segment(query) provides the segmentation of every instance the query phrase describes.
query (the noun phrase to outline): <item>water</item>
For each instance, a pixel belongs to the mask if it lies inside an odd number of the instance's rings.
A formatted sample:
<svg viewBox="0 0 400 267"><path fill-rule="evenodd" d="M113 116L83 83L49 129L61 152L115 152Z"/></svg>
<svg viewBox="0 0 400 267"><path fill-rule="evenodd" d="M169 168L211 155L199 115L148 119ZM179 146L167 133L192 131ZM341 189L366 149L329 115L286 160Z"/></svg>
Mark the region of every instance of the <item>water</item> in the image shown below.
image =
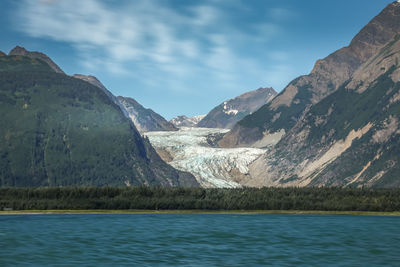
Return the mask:
<svg viewBox="0 0 400 267"><path fill-rule="evenodd" d="M177 265L190 266L255 266L259 265L290 266L400 266L400 217L303 215L151 215L0 215L0 266L18 266L22 265L39 266L72 266L76 265L91 266L173 266Z"/></svg>

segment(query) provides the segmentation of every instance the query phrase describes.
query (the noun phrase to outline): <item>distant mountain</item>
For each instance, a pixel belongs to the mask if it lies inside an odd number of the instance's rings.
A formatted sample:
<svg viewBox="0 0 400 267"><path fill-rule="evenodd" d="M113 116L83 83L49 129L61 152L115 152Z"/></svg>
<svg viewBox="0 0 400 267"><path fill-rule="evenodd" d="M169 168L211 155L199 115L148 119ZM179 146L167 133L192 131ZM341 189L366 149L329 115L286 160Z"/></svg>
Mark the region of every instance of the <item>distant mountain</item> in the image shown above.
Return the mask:
<svg viewBox="0 0 400 267"><path fill-rule="evenodd" d="M174 125L166 120L160 115L150 109L146 109L135 100L133 98L118 96L117 98L120 103L124 108L127 111L128 115L134 123L136 127L141 133L151 131L174 131L178 130Z"/></svg>
<svg viewBox="0 0 400 267"><path fill-rule="evenodd" d="M242 119L247 115L251 114L267 103L275 97L278 93L272 88L259 88L259 89L247 92L235 98L225 101L210 111L197 125L198 127L213 128L232 128L238 121Z"/></svg>
<svg viewBox="0 0 400 267"><path fill-rule="evenodd" d="M43 54L27 52L29 56L20 55L21 48L16 48L11 54L19 55L0 56L0 186L72 186L76 185L93 186L113 185L118 186L145 185L176 186L199 186L193 175L176 170L161 160L147 139L143 139L131 121L125 117L118 106L99 87L56 71L49 58Z"/></svg>
<svg viewBox="0 0 400 267"><path fill-rule="evenodd" d="M394 2L389 5L354 37L349 46L343 48L333 53L324 59L317 61L312 71L309 75L301 76L295 79L276 97L269 103L263 106L257 111L238 122L230 132L226 134L219 144L224 147L253 146L261 147L276 144L284 134L289 132L302 117L311 105L318 103L322 99L334 92L346 81L350 79L356 70L370 58L374 55L400 31L400 3Z"/></svg>
<svg viewBox="0 0 400 267"><path fill-rule="evenodd" d="M56 64L46 55L42 53L38 52L32 52L28 51L24 48L20 46L17 46L11 50L8 55L11 56L24 56L32 58L39 59L47 63L56 73L60 73L64 74L64 73L60 67Z"/></svg>
<svg viewBox="0 0 400 267"><path fill-rule="evenodd" d="M0 56L6 56L6 54L4 52L0 51Z"/></svg>
<svg viewBox="0 0 400 267"><path fill-rule="evenodd" d="M207 115L199 115L191 117L188 117L184 115L180 115L170 120L170 124L171 122L175 127L179 128L184 127L196 127L199 121L200 121Z"/></svg>

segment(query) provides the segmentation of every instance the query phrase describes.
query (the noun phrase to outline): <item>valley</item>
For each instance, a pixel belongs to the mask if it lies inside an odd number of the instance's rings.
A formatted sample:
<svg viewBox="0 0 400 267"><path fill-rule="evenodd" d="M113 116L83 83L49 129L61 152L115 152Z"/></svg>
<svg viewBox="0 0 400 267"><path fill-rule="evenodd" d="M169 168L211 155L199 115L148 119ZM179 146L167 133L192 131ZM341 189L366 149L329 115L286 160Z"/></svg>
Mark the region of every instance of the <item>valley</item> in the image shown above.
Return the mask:
<svg viewBox="0 0 400 267"><path fill-rule="evenodd" d="M348 45L316 61L311 72L293 79L280 93L265 84L258 88L219 100L207 114L202 111L193 116L192 104L201 103L198 98L188 102L187 113L168 120L158 113L157 101L163 98L162 94L153 97L148 108L137 101L141 88L134 84L130 96L117 96L95 76L83 74L68 75L47 54L27 50L21 46L16 46L7 54L0 51L0 172L0 187L29 186L143 186L225 188L256 187L356 187L391 188L400 186L400 2L393 2L387 6L358 32ZM167 103L171 109L180 106Z"/></svg>
<svg viewBox="0 0 400 267"><path fill-rule="evenodd" d="M212 0L194 1L20 0L5 0L0 10L2 39L0 53L0 266L233 266L395 266L400 259L398 246L400 209L400 0L300 1L246 1Z"/></svg>

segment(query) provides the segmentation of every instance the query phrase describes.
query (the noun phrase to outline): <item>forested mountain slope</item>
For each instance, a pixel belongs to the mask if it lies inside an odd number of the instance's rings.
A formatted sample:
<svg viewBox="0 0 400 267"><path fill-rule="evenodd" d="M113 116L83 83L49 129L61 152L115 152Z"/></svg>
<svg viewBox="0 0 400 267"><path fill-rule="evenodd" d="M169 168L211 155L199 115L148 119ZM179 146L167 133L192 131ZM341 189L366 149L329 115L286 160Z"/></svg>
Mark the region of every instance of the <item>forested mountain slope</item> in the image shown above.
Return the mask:
<svg viewBox="0 0 400 267"><path fill-rule="evenodd" d="M197 186L197 182L190 174L179 172L161 160L148 141L142 138L131 121L125 117L118 106L99 88L87 82L54 71L53 68L39 58L24 56L1 56L0 62L0 186L34 186L107 185L130 186L128 185Z"/></svg>

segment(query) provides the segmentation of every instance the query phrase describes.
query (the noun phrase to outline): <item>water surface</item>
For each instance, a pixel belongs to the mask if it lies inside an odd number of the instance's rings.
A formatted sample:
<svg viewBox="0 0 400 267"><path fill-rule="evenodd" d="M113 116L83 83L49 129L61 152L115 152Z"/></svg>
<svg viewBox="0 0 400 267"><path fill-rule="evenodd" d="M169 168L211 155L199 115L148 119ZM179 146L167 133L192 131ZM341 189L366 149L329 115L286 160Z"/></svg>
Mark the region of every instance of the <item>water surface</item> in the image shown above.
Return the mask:
<svg viewBox="0 0 400 267"><path fill-rule="evenodd" d="M134 266L173 266L177 265L190 266L262 266L266 265L279 266L400 266L400 217L317 215L240 215L218 214L213 215L135 214L126 215L0 215L0 266L36 265L41 266L72 266L77 264L87 266Z"/></svg>

